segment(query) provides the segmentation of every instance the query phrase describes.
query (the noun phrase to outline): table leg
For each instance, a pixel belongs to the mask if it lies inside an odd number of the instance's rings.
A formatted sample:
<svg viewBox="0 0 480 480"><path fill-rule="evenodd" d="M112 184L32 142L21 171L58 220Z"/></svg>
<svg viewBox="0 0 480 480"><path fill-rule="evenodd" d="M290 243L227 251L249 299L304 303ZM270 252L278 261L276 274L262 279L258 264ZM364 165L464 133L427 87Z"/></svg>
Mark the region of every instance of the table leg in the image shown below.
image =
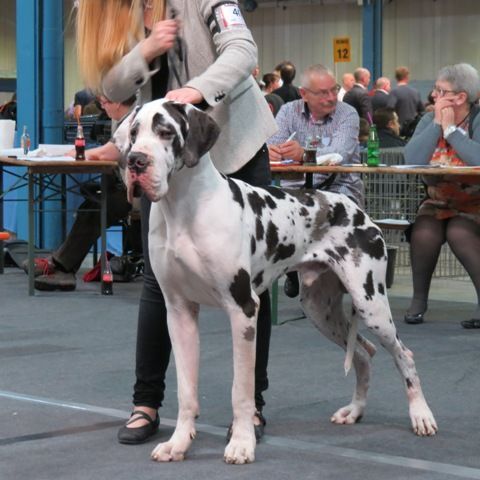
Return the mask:
<svg viewBox="0 0 480 480"><path fill-rule="evenodd" d="M107 188L107 178L106 174L102 174L101 177L101 279L100 284L102 289L102 277L105 270L106 264L106 240L107 218L107 198L106 194Z"/></svg>
<svg viewBox="0 0 480 480"><path fill-rule="evenodd" d="M34 210L35 199L34 196L34 174L28 171L28 292L30 296L35 295L34 284L34 241L35 233Z"/></svg>

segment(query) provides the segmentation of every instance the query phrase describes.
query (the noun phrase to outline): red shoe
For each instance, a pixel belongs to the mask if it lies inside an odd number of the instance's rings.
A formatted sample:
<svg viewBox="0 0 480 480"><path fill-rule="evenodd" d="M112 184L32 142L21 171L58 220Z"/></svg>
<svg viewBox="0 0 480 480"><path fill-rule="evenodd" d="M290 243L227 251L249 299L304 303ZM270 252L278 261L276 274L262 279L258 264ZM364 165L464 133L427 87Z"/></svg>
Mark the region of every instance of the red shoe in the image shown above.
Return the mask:
<svg viewBox="0 0 480 480"><path fill-rule="evenodd" d="M41 275L47 275L51 274L55 272L55 266L51 257L43 257L39 258L34 258L34 276L37 277ZM28 275L28 259L22 263L22 268Z"/></svg>

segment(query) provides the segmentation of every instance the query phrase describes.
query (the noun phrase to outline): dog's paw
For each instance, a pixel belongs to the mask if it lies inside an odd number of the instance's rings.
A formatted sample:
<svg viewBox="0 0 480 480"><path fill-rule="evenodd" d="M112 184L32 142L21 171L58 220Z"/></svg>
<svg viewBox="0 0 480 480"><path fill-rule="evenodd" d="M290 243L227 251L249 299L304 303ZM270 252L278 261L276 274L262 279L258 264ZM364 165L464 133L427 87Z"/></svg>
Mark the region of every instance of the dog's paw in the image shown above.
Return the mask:
<svg viewBox="0 0 480 480"><path fill-rule="evenodd" d="M353 424L357 422L362 418L365 407L364 403L357 403L353 402L348 405L339 409L334 413L330 419L332 423L339 424Z"/></svg>
<svg viewBox="0 0 480 480"><path fill-rule="evenodd" d="M435 419L431 411L426 402L419 401L417 402L412 402L409 409L410 417L414 433L419 436L431 436L435 435L438 429Z"/></svg>
<svg viewBox="0 0 480 480"><path fill-rule="evenodd" d="M240 441L232 439L228 444L225 449L224 456L224 461L229 464L243 464L250 463L254 462L255 458L255 447L256 443L253 438L253 441L249 440Z"/></svg>
<svg viewBox="0 0 480 480"><path fill-rule="evenodd" d="M183 446L177 442L172 442L171 440L167 442L160 443L155 447L150 455L151 459L157 462L180 462L185 459L185 454L187 453L188 447Z"/></svg>

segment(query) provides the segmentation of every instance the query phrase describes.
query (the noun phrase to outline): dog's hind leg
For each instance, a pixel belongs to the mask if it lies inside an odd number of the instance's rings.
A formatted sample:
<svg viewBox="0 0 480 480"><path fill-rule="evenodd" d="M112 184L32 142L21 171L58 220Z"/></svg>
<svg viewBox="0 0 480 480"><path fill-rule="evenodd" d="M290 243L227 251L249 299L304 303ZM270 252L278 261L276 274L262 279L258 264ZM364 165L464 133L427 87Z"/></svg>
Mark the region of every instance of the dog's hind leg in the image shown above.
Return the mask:
<svg viewBox="0 0 480 480"><path fill-rule="evenodd" d="M301 300L303 308L316 327L328 338L345 350L347 346L347 340L350 324L346 318L343 309L342 300L344 292L344 287L334 272L329 270L320 274L314 282L308 286L302 284L301 293ZM353 364L356 375L356 385L351 402L338 410L331 416L331 422L339 424L352 424L360 420L364 413L370 377L370 359L376 352L375 346L363 336L357 334L353 355Z"/></svg>
<svg viewBox="0 0 480 480"><path fill-rule="evenodd" d="M199 413L198 394L199 344L198 317L199 308L197 304L185 301L178 301L175 305L169 304L167 299L167 310L168 328L175 360L177 376L178 399L179 407L176 427L170 439L166 442L161 443L156 446L151 455L152 459L161 462L183 460L186 453L196 435L195 420Z"/></svg>
<svg viewBox="0 0 480 480"><path fill-rule="evenodd" d="M357 311L370 331L379 338L381 344L393 357L395 364L403 379L409 404L409 413L414 433L420 436L434 435L438 429L433 415L424 397L413 358L413 353L405 347L398 337L384 289L372 291L368 289L370 294L364 289L356 289L351 291L353 302Z"/></svg>

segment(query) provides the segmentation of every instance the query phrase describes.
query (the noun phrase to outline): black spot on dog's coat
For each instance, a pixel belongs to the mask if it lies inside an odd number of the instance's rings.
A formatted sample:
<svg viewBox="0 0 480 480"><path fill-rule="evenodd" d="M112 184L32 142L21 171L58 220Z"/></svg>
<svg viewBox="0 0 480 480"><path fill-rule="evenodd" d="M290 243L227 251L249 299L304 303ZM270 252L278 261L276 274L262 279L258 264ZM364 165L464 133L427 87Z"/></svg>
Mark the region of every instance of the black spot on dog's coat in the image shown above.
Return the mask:
<svg viewBox="0 0 480 480"><path fill-rule="evenodd" d="M254 237L252 235L251 237L251 254L253 255L255 253L256 249L256 241Z"/></svg>
<svg viewBox="0 0 480 480"><path fill-rule="evenodd" d="M367 300L372 300L373 296L375 293L373 279L373 272L370 270L367 275L365 283L363 285L365 292L365 296Z"/></svg>
<svg viewBox="0 0 480 480"><path fill-rule="evenodd" d="M271 195L276 198L282 200L286 198L286 196L285 192L281 189L277 187L271 186L261 186L260 188L267 191Z"/></svg>
<svg viewBox="0 0 480 480"><path fill-rule="evenodd" d="M410 379L408 378L407 377L406 382L407 388L409 389L413 388L413 385Z"/></svg>
<svg viewBox="0 0 480 480"><path fill-rule="evenodd" d="M265 199L266 203L271 210L273 210L277 208L277 204L271 196L266 196Z"/></svg>
<svg viewBox="0 0 480 480"><path fill-rule="evenodd" d="M246 328L243 334L244 341L245 340L250 342L254 341L255 337L255 328L252 326L250 326Z"/></svg>
<svg viewBox="0 0 480 480"><path fill-rule="evenodd" d="M263 270L256 275L252 282L255 287L257 287L261 285L263 281Z"/></svg>
<svg viewBox="0 0 480 480"><path fill-rule="evenodd" d="M243 311L246 316L250 318L255 315L255 303L251 295L251 289L250 276L245 269L241 268L235 276L230 286L229 290L232 296L235 301Z"/></svg>
<svg viewBox="0 0 480 480"><path fill-rule="evenodd" d="M336 203L333 208L333 210L329 211L328 216L328 220L331 226L347 226L349 223L347 212L344 205L341 203Z"/></svg>
<svg viewBox="0 0 480 480"><path fill-rule="evenodd" d="M325 253L333 260L336 262L339 262L341 258L336 252L330 249L325 249Z"/></svg>
<svg viewBox="0 0 480 480"><path fill-rule="evenodd" d="M355 228L353 232L349 234L345 241L350 248L358 248L367 254L371 257L380 260L385 254L385 247L384 242L377 228L373 227L370 227L366 229Z"/></svg>
<svg viewBox="0 0 480 480"><path fill-rule="evenodd" d="M385 295L385 291L383 283L379 283L377 288L379 293L383 295Z"/></svg>
<svg viewBox="0 0 480 480"><path fill-rule="evenodd" d="M307 206L308 207L312 207L315 205L315 201L313 195L311 194L315 192L304 190L306 189L296 189L298 190L291 189L287 189L286 192L293 197L299 202L303 205Z"/></svg>
<svg viewBox="0 0 480 480"><path fill-rule="evenodd" d="M273 262L274 263L278 262L280 260L284 260L287 258L291 257L295 252L295 246L292 242L292 244L284 245L286 244L281 244L277 247Z"/></svg>
<svg viewBox="0 0 480 480"><path fill-rule="evenodd" d="M255 191L252 191L247 194L247 198L253 212L259 217L262 215L262 212L265 207L266 209L266 203L264 199Z"/></svg>
<svg viewBox="0 0 480 480"><path fill-rule="evenodd" d="M303 206L302 206L299 211L300 212L298 212L300 216L304 216L305 217L307 216L309 212L307 208Z"/></svg>
<svg viewBox="0 0 480 480"><path fill-rule="evenodd" d="M266 259L270 259L275 252L277 246L279 241L278 232L278 227L270 220L267 227L266 236L266 245L267 243Z"/></svg>
<svg viewBox="0 0 480 480"><path fill-rule="evenodd" d="M265 232L263 224L260 219L261 218L257 218L256 221L256 237L257 241L263 240Z"/></svg>
<svg viewBox="0 0 480 480"><path fill-rule="evenodd" d="M365 222L365 214L363 211L359 210L357 210L353 218L353 226L356 227L362 226Z"/></svg>
<svg viewBox="0 0 480 480"><path fill-rule="evenodd" d="M245 207L244 201L240 188L236 182L229 178L227 178L228 184L233 196L233 200L239 204L242 209L244 209L244 205Z"/></svg>
<svg viewBox="0 0 480 480"><path fill-rule="evenodd" d="M342 246L336 246L335 249L339 256L344 260L349 250L346 247Z"/></svg>

